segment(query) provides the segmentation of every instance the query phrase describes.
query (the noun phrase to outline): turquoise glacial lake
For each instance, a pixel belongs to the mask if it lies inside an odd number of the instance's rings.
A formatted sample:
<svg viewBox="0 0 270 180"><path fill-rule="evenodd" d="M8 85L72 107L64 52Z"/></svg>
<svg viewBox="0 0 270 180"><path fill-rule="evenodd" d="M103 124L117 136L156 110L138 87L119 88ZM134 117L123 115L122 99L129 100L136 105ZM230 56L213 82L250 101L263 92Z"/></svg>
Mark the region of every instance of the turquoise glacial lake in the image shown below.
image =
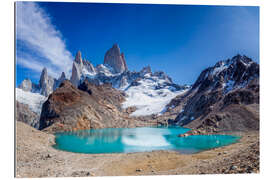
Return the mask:
<svg viewBox="0 0 270 180"><path fill-rule="evenodd" d="M100 153L121 153L142 152L160 150L171 150L178 151L182 153L195 153L206 150L231 144L237 142L240 138L239 136L225 135L196 135L185 137L177 137L177 136L186 132L190 129L178 127L139 127L137 128L113 128L99 129L83 130L72 132L57 133L55 138L56 142L54 148L61 150L79 153L97 154Z"/></svg>

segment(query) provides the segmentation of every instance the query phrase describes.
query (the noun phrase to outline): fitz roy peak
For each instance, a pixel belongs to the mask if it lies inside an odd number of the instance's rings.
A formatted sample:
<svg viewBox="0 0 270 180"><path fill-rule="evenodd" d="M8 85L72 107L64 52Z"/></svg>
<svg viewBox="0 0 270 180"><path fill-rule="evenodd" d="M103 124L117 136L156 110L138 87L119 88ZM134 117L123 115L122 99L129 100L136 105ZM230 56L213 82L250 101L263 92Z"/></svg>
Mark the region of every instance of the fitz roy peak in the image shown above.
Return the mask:
<svg viewBox="0 0 270 180"><path fill-rule="evenodd" d="M152 72L150 66L145 67L139 72L128 70L126 60L123 52L121 53L119 46L115 43L105 54L104 59L104 63L100 64L95 67L93 65L89 60L83 59L82 53L78 51L73 62L72 69L72 74L69 81L76 87L79 87L85 80L95 85L110 84L115 88L125 93L126 99L122 104L122 108L135 107L137 108L132 112L131 116L142 116L156 114L162 114L166 105L170 102L171 99L181 94L190 88L189 86L183 86L173 83L172 79L162 71ZM35 93L39 93L47 97L66 79L64 72L59 79L55 79L49 76L45 67L42 72L38 86L29 80L24 80L18 88Z"/></svg>
<svg viewBox="0 0 270 180"><path fill-rule="evenodd" d="M166 105L171 99L189 89L189 86L181 86L173 83L172 79L163 72L159 71L152 73L150 66L144 67L141 71L137 72L128 70L125 58L123 53L121 53L119 46L116 44L106 52L104 59L104 63L94 67L90 62L86 60L82 60L82 55L80 51L77 52L75 59L73 63L72 71L72 75L70 81L76 88L86 80L91 83L98 85L107 84L107 83L112 85L112 87L125 92L127 97L126 101L122 104L124 108L132 107L136 106L136 111L130 115L138 116L156 114L158 114L162 112Z"/></svg>
<svg viewBox="0 0 270 180"><path fill-rule="evenodd" d="M77 52L75 59L73 63L72 71L72 75L70 81L71 81L73 85L77 86L87 77L93 79L94 79L102 74L105 74L105 76L122 73L128 70L127 67L125 58L123 53L120 52L120 47L116 44L114 44L113 47L108 50L105 55L103 64L99 65L95 68L94 67L90 61L86 60L82 60L82 55L80 51Z"/></svg>
<svg viewBox="0 0 270 180"><path fill-rule="evenodd" d="M114 44L113 47L108 50L105 55L104 60L104 64L108 65L114 69L116 73L121 73L127 70L128 70L126 62L124 55L124 53L120 53L120 49L118 45L116 44Z"/></svg>

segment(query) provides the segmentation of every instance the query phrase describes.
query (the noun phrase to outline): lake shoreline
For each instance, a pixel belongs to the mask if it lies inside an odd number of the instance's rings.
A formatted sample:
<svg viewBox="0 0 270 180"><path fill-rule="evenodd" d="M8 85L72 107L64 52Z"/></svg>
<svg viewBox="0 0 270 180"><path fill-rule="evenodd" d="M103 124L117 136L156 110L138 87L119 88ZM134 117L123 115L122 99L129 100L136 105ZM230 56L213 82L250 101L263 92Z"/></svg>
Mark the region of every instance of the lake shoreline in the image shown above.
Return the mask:
<svg viewBox="0 0 270 180"><path fill-rule="evenodd" d="M37 130L21 122L16 122L16 172L16 177L65 177L88 176L114 176L137 175L165 175L188 174L205 174L228 173L259 173L259 131L241 132L233 132L233 135L241 135L242 137L239 142L230 145L209 150L194 154L181 154L175 151L166 150L150 152L126 153L98 154L87 154L75 153L58 150L52 147L54 143L54 135L45 133Z"/></svg>

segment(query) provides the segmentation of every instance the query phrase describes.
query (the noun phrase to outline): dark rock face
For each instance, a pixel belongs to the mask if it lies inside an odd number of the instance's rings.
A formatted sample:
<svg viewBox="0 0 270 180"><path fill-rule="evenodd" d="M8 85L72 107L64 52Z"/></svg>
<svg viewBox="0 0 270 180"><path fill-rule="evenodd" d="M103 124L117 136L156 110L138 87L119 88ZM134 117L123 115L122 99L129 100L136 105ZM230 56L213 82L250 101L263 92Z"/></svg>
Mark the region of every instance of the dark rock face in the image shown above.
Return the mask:
<svg viewBox="0 0 270 180"><path fill-rule="evenodd" d="M202 72L192 87L192 91L198 88L198 92L202 92L211 88L213 89L224 88L225 91L229 91L233 88L247 85L250 80L254 79L259 77L259 65L251 60L251 59L245 56L242 56L238 55L230 59L223 61L219 61L215 66L211 67L208 68L203 71ZM224 85L224 87L221 86Z"/></svg>
<svg viewBox="0 0 270 180"><path fill-rule="evenodd" d="M78 90L79 89L86 92L90 95L92 94L92 92L88 85L89 83L88 81L88 84L85 80L83 83L78 86Z"/></svg>
<svg viewBox="0 0 270 180"><path fill-rule="evenodd" d="M84 129L98 128L115 127L127 127L128 125L135 124L137 121L132 121L127 115L121 112L121 107L120 103L124 101L124 97L122 93L112 88L110 84L98 85L93 84L86 81L80 85L78 89L72 85L69 81L65 80L49 97L47 101L43 104L41 116L39 130L45 130L51 132L66 131Z"/></svg>
<svg viewBox="0 0 270 180"><path fill-rule="evenodd" d="M242 90L240 90L229 93L225 96L223 100L224 106L227 106L231 104L251 104L255 103L259 104L259 96L255 97L255 95L252 91L244 89Z"/></svg>
<svg viewBox="0 0 270 180"><path fill-rule="evenodd" d="M39 125L39 120L40 116L36 113L30 110L29 106L18 102L17 100L16 102L16 120L19 121L23 122L37 129L38 129Z"/></svg>
<svg viewBox="0 0 270 180"><path fill-rule="evenodd" d="M54 84L53 89L54 90L59 87L61 83L65 80L67 80L66 76L64 72L62 72L61 76L57 79L54 80Z"/></svg>
<svg viewBox="0 0 270 180"><path fill-rule="evenodd" d="M215 66L204 69L190 90L182 97L186 102L183 107L183 111L177 116L174 122L182 126L199 129L207 129L208 131L223 130L237 130L258 129L259 127L259 83L259 65L246 56L237 55L231 59L218 62ZM235 111L236 108L239 112Z"/></svg>
<svg viewBox="0 0 270 180"><path fill-rule="evenodd" d="M257 112L256 114L256 109L258 112L258 104L253 104L253 106L240 105L234 104L232 104L224 108L218 112L212 113L210 113L207 117L203 119L201 124L196 128L199 129L204 129L208 131L209 132L213 132L221 130L227 130L225 131L236 130L242 131L249 130L259 130L259 117Z"/></svg>
<svg viewBox="0 0 270 180"><path fill-rule="evenodd" d="M106 64L112 67L117 73L121 73L127 70L128 69L127 67L125 58L123 53L120 53L120 49L118 45L116 44L114 44L113 47L108 50L105 55L104 60L104 64Z"/></svg>

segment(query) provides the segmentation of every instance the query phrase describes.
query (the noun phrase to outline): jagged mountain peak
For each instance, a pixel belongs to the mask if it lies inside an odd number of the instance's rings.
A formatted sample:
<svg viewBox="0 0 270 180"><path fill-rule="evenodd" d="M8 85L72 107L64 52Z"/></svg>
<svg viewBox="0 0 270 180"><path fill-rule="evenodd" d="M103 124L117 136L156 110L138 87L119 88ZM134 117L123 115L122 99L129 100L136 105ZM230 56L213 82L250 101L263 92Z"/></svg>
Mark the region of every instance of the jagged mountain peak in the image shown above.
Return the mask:
<svg viewBox="0 0 270 180"><path fill-rule="evenodd" d="M41 94L47 97L48 95L49 97L49 94L53 92L54 88L55 79L52 77L48 75L47 69L48 68L44 67L41 74L39 82L39 86L40 92Z"/></svg>
<svg viewBox="0 0 270 180"><path fill-rule="evenodd" d="M42 70L40 78L40 81L43 81L45 77L46 79L48 76L47 68L45 66Z"/></svg>
<svg viewBox="0 0 270 180"><path fill-rule="evenodd" d="M115 49L119 49L120 52L120 48L118 44L116 43L114 44L113 44L112 48Z"/></svg>
<svg viewBox="0 0 270 180"><path fill-rule="evenodd" d="M83 60L82 62L82 57L80 49L79 51L77 51L75 58L75 62L79 64L82 64Z"/></svg>
<svg viewBox="0 0 270 180"><path fill-rule="evenodd" d="M63 80L67 79L64 72L62 72L60 77L58 79L54 78L49 75L46 67L45 66L42 70L38 84L33 83L30 79L26 79L22 81L22 82L18 87L18 88L28 92L37 93L38 93L46 97L48 97L59 85Z"/></svg>
<svg viewBox="0 0 270 180"><path fill-rule="evenodd" d="M60 78L58 79L66 79L66 77L65 72L62 72Z"/></svg>
<svg viewBox="0 0 270 180"><path fill-rule="evenodd" d="M144 68L140 71L141 75L144 75L149 73L152 74L151 68L148 64L148 66L142 67Z"/></svg>
<svg viewBox="0 0 270 180"><path fill-rule="evenodd" d="M182 112L177 116L176 121L179 125L184 125L188 124L194 120L197 120L204 117L211 112L220 110L220 108L224 108L228 100L231 103L245 103L249 104L253 103L257 103L258 99L259 77L259 65L250 58L246 56L237 55L233 57L233 58L217 62L213 67L209 67L202 71L200 75L192 87L187 93L188 100Z"/></svg>
<svg viewBox="0 0 270 180"><path fill-rule="evenodd" d="M227 91L228 91L234 88L234 87L243 86L246 84L252 79L259 76L259 65L250 58L244 55L237 55L233 57L233 58L217 62L214 66L206 68L206 69L202 71L200 75L192 87L193 90L199 88L199 91L203 91L208 89L211 88L211 89L222 88Z"/></svg>
<svg viewBox="0 0 270 180"><path fill-rule="evenodd" d="M126 62L124 55L124 53L121 53L118 44L114 44L106 53L104 57L104 64L108 65L113 68L116 73L121 73L128 70Z"/></svg>

